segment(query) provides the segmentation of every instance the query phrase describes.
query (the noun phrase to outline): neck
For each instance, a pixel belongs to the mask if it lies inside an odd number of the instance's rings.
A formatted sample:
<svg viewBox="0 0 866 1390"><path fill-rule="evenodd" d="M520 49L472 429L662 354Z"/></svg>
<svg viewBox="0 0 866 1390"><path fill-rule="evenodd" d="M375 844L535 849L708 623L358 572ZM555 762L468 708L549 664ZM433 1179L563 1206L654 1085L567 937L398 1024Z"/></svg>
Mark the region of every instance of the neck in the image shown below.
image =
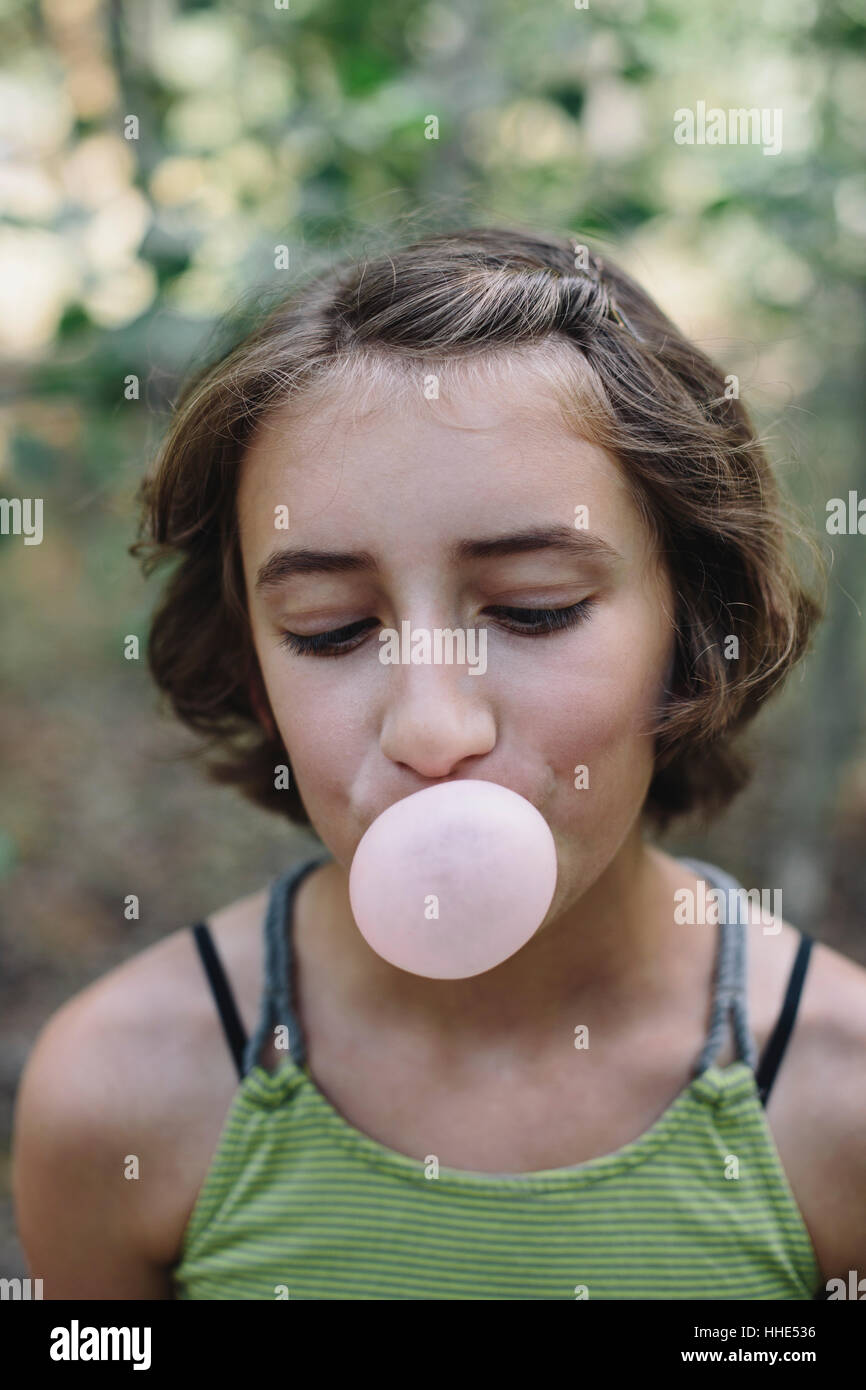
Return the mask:
<svg viewBox="0 0 866 1390"><path fill-rule="evenodd" d="M335 861L322 872L323 905L316 913L320 927L329 924L323 945L332 975L338 961L341 979L336 984L347 1005L362 1016L449 1039L461 1049L509 1038L516 1043L550 1035L592 1017L594 1024L621 1030L623 1022L644 1017L668 1001L680 1000L692 984L704 994L715 947L714 934L703 933L702 948L686 949L682 928L673 922L675 888L695 885L695 877L671 857L647 845L637 824L608 866L577 900L554 914L519 952L492 970L467 979L442 980L416 976L392 966L369 947L354 922L348 898L348 872Z"/></svg>

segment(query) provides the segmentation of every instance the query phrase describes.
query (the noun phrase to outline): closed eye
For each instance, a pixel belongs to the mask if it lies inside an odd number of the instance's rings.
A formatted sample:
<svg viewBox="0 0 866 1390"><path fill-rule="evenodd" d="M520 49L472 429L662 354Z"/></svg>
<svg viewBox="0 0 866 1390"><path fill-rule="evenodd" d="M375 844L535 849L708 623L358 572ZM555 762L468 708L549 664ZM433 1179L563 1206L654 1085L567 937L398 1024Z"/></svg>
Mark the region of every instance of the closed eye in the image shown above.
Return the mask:
<svg viewBox="0 0 866 1390"><path fill-rule="evenodd" d="M495 606L486 610L499 618L506 630L532 636L544 635L574 627L589 615L595 600L586 599L564 608L523 608ZM353 650L360 645L366 632L379 624L376 619L365 619L335 630L313 635L302 635L286 631L281 635L280 645L300 655L338 656Z"/></svg>
<svg viewBox="0 0 866 1390"><path fill-rule="evenodd" d="M517 608L497 607L488 611L506 615L511 621L516 630L534 634L552 632L572 627L587 617L594 603L593 599L586 599L564 608Z"/></svg>

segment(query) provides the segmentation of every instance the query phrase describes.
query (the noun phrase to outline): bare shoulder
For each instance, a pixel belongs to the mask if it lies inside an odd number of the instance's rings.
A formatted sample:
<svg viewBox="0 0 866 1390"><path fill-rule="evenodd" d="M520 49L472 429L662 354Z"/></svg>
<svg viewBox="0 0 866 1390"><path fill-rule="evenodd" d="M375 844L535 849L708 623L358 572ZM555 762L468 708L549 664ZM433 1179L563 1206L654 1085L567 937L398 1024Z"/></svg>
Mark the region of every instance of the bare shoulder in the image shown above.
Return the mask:
<svg viewBox="0 0 866 1390"><path fill-rule="evenodd" d="M157 1271L173 1263L178 1238L203 1176L202 1157L213 1149L238 1080L191 931L185 925L111 970L66 1002L44 1025L28 1058L18 1087L14 1125L13 1178L18 1232L35 1277L44 1277L46 1297L168 1297L160 1281ZM254 1027L261 977L260 927L267 894L262 889L210 916L209 923L247 1031ZM89 1233L99 1228L105 1233L98 1250L88 1246ZM131 1271L132 1292L105 1292L123 1287L125 1271ZM60 1217L75 1210L79 1218ZM111 1259L101 1246L111 1245Z"/></svg>
<svg viewBox="0 0 866 1390"><path fill-rule="evenodd" d="M864 1052L866 1048L866 968L834 948L815 940L812 945L801 994L801 1001L789 1047L792 1054L798 1039L806 1040L813 1069L820 1072L832 1060L835 1069L831 1080L854 1084L859 1080L861 1101L866 1083ZM756 921L749 926L750 992L759 991L762 997L760 1002L777 1016L801 939L801 932L786 921L775 919L780 930L769 932Z"/></svg>
<svg viewBox="0 0 866 1390"><path fill-rule="evenodd" d="M222 1036L212 997L190 928L185 925L118 965L67 1001L46 1023L29 1058L23 1081L36 1068L47 1082L63 1048L74 1048L84 1067L65 1078L64 1093L84 1100L95 1089L105 1113L123 1114L123 1100L131 1084L142 1101L152 1096L169 1103L193 1081L201 1085L202 1069L215 1035ZM261 951L257 933L266 902L266 889L238 900L208 917L208 924L229 977L243 1022L252 1024L261 970Z"/></svg>
<svg viewBox="0 0 866 1390"><path fill-rule="evenodd" d="M767 1117L789 1179L808 1226L825 1279L846 1276L853 1267L866 1275L866 969L840 952L816 941L812 947L795 1024L767 1104ZM779 1013L801 933L785 921L777 934L767 934L757 922L750 926L749 951L753 966L750 978L755 1035L762 1049Z"/></svg>

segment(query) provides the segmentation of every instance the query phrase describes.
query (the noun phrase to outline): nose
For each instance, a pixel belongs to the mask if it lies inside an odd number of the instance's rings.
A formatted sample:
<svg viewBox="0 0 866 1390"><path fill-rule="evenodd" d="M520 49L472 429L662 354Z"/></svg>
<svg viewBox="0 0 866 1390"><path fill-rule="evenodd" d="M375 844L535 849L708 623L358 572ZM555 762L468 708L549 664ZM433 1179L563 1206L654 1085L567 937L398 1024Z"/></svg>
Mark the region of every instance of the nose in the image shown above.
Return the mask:
<svg viewBox="0 0 866 1390"><path fill-rule="evenodd" d="M410 768L425 778L449 777L466 759L484 756L492 750L496 741L496 722L485 687L486 674L472 675L464 665L414 665L386 666L389 690L380 743L383 753L392 761Z"/></svg>

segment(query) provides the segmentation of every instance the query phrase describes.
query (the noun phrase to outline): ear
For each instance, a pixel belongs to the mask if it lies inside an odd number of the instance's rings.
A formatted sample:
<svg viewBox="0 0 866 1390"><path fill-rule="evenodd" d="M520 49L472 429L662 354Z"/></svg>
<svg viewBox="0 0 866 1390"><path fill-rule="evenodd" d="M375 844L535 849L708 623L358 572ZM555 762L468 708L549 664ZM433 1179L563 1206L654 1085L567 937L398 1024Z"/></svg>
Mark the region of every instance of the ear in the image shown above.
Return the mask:
<svg viewBox="0 0 866 1390"><path fill-rule="evenodd" d="M278 733L264 688L260 672L257 665L254 672L250 678L248 686L250 699L256 718L266 734L273 740L278 737Z"/></svg>

